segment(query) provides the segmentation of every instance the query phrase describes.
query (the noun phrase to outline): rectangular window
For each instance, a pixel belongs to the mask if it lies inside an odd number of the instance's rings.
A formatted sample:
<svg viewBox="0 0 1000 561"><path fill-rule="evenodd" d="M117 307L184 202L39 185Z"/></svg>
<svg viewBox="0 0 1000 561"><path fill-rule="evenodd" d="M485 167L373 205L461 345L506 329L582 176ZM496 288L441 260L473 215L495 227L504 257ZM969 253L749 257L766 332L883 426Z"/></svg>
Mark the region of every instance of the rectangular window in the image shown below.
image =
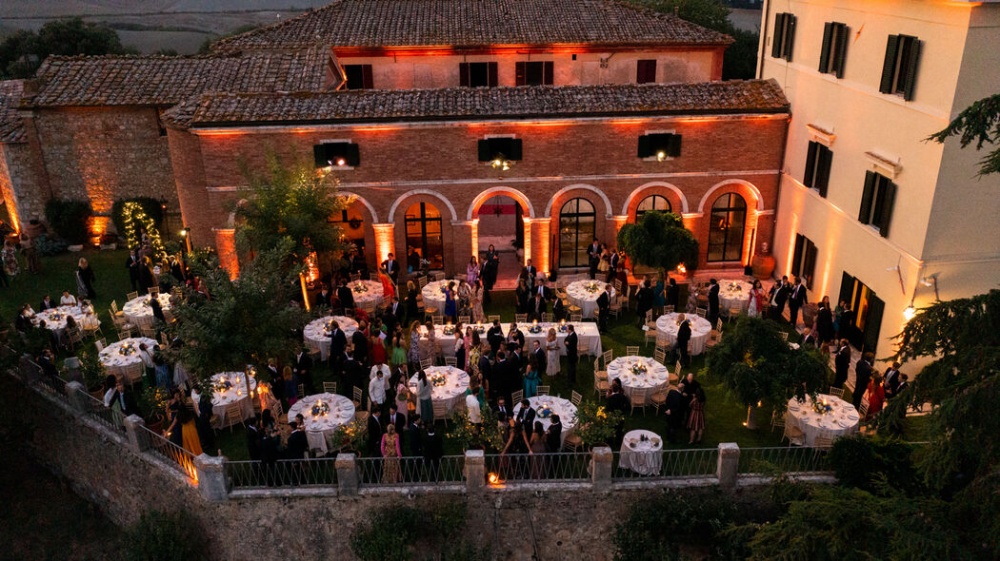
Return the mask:
<svg viewBox="0 0 1000 561"><path fill-rule="evenodd" d="M791 61L796 21L796 17L790 13L778 13L775 17L774 35L772 41L772 57L785 59L787 61Z"/></svg>
<svg viewBox="0 0 1000 561"><path fill-rule="evenodd" d="M657 60L637 60L637 73L636 84L652 83L656 83L656 72Z"/></svg>
<svg viewBox="0 0 1000 561"><path fill-rule="evenodd" d="M484 139L478 140L478 158L480 162L491 162L498 158L514 161L520 161L522 158L522 140L510 137L493 137Z"/></svg>
<svg viewBox="0 0 1000 561"><path fill-rule="evenodd" d="M793 260L791 270L792 274L801 278L806 287L811 289L812 282L815 268L817 253L817 249L814 243L803 235L797 234L795 243Z"/></svg>
<svg viewBox="0 0 1000 561"><path fill-rule="evenodd" d="M907 101L912 100L914 91L921 44L918 38L904 35L890 35L888 39L879 91L883 93L900 95Z"/></svg>
<svg viewBox="0 0 1000 561"><path fill-rule="evenodd" d="M883 238L888 236L889 228L897 186L888 178L878 173L867 171L859 216L860 223L871 225L879 229L880 234Z"/></svg>
<svg viewBox="0 0 1000 561"><path fill-rule="evenodd" d="M832 151L824 145L814 141L810 141L808 146L806 167L803 182L808 187L813 188L818 190L821 197L826 197L832 159Z"/></svg>
<svg viewBox="0 0 1000 561"><path fill-rule="evenodd" d="M465 87L496 87L498 84L498 66L496 62L483 62L479 63L460 63L460 86Z"/></svg>
<svg viewBox="0 0 1000 561"><path fill-rule="evenodd" d="M345 65L344 68L347 80L347 90L373 89L372 72L372 65L368 64L363 64L359 65Z"/></svg>
<svg viewBox="0 0 1000 561"><path fill-rule="evenodd" d="M681 144L682 136L678 134L668 133L645 134L639 137L637 154L639 158L655 158L660 161L670 158L675 158L681 156Z"/></svg>
<svg viewBox="0 0 1000 561"><path fill-rule="evenodd" d="M838 78L843 78L846 49L849 36L849 29L845 24L837 22L826 22L824 28L824 33L821 51L819 72L833 74Z"/></svg>
<svg viewBox="0 0 1000 561"><path fill-rule="evenodd" d="M553 85L553 74L554 66L552 61L538 62L516 62L516 67L515 84L518 86L528 86L549 85Z"/></svg>
<svg viewBox="0 0 1000 561"><path fill-rule="evenodd" d="M357 144L349 142L329 142L321 144L314 145L314 163L317 168L325 167L340 168L353 168L358 166L360 162L359 152L359 148Z"/></svg>

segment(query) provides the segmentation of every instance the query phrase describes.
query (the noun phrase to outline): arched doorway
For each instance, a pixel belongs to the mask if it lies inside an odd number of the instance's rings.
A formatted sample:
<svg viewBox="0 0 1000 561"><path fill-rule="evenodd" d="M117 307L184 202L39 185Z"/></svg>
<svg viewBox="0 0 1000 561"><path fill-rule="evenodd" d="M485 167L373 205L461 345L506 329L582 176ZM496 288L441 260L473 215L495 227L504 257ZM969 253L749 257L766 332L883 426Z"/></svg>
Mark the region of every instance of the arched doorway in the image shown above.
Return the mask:
<svg viewBox="0 0 1000 561"><path fill-rule="evenodd" d="M405 242L407 248L416 248L422 258L429 261L431 269L444 269L443 223L440 211L435 205L425 202L419 202L409 206L404 214Z"/></svg>
<svg viewBox="0 0 1000 561"><path fill-rule="evenodd" d="M747 206L745 200L739 194L730 192L720 196L713 202L710 216L707 258L707 262L729 262L738 261L742 262L746 224Z"/></svg>
<svg viewBox="0 0 1000 561"><path fill-rule="evenodd" d="M506 194L498 193L482 203L476 211L478 222L478 245L480 262L491 244L500 254L500 264L494 289L513 289L516 285L516 279L523 265L522 259L525 238L524 233L524 208L518 200Z"/></svg>
<svg viewBox="0 0 1000 561"><path fill-rule="evenodd" d="M596 231L596 214L594 206L587 198L573 198L563 204L559 212L559 267L585 267L589 265L587 247L595 239Z"/></svg>

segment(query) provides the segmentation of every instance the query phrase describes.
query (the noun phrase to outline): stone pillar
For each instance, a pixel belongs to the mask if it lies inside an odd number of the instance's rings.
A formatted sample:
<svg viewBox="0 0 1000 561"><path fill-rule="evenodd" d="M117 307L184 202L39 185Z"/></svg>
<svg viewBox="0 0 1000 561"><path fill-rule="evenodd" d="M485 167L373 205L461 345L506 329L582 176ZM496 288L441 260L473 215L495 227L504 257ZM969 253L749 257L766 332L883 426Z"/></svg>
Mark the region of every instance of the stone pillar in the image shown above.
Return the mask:
<svg viewBox="0 0 1000 561"><path fill-rule="evenodd" d="M470 258L472 254L473 255L477 256L477 262L479 259L479 254L478 233L478 229L479 217L468 222L470 226L470 239L471 245Z"/></svg>
<svg viewBox="0 0 1000 561"><path fill-rule="evenodd" d="M228 490L224 468L225 456L214 457L204 453L194 458L194 465L196 472L199 492L206 501L213 502L223 502L228 500Z"/></svg>
<svg viewBox="0 0 1000 561"><path fill-rule="evenodd" d="M485 465L485 458L483 450L467 450L465 453L465 476L468 494L478 493L482 491L485 485L486 480Z"/></svg>
<svg viewBox="0 0 1000 561"><path fill-rule="evenodd" d="M740 454L740 449L736 443L720 443L718 446L718 451L717 476L720 488L727 491L735 490L737 482L738 469Z"/></svg>
<svg viewBox="0 0 1000 561"><path fill-rule="evenodd" d="M628 221L628 215L612 215L610 222L613 230L608 234L609 246L612 247L617 247L617 235L620 230Z"/></svg>
<svg viewBox="0 0 1000 561"><path fill-rule="evenodd" d="M526 234L530 229L531 252L530 254L534 266L540 271L545 272L548 277L553 268L550 258L551 253L550 248L551 218L524 218ZM527 243L528 239L526 235L526 256L527 254Z"/></svg>
<svg viewBox="0 0 1000 561"><path fill-rule="evenodd" d="M83 395L87 393L85 387L78 382L73 381L66 384L67 396L71 405L76 411L82 415L88 413L89 409L87 401L88 396Z"/></svg>
<svg viewBox="0 0 1000 561"><path fill-rule="evenodd" d="M227 271L231 279L237 278L239 273L239 264L238 255L236 250L235 233L235 228L213 228L215 239L215 246L219 260L220 266ZM191 241L189 233L185 239L186 243L190 246L194 245Z"/></svg>
<svg viewBox="0 0 1000 561"><path fill-rule="evenodd" d="M592 482L594 490L599 491L606 491L610 489L612 477L613 451L610 447L604 446L599 446L592 449L591 470Z"/></svg>
<svg viewBox="0 0 1000 561"><path fill-rule="evenodd" d="M124 420L128 445L136 452L141 453L149 448L149 439L143 430L145 427L145 423L143 419L137 415L128 415Z"/></svg>
<svg viewBox="0 0 1000 561"><path fill-rule="evenodd" d="M359 481L354 453L338 453L335 463L335 468L337 472L339 492L341 496L356 496L358 493Z"/></svg>
<svg viewBox="0 0 1000 561"><path fill-rule="evenodd" d="M406 264L406 256L405 252L401 256L399 252L394 250L394 223L380 223L378 224L372 224L375 242L375 263L380 264L386 259L389 253L394 253L399 262Z"/></svg>
<svg viewBox="0 0 1000 561"><path fill-rule="evenodd" d="M449 278L459 275L464 275L474 247L478 246L478 219L466 221L452 221L451 248L445 247L445 261L444 266Z"/></svg>

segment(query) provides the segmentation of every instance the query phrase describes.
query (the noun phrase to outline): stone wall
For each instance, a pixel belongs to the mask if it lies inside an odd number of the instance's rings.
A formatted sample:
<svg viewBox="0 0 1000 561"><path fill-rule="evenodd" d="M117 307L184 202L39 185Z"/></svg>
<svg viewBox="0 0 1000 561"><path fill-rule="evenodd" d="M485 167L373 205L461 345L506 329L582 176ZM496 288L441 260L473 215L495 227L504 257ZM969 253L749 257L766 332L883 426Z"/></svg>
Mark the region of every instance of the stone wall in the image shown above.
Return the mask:
<svg viewBox="0 0 1000 561"><path fill-rule="evenodd" d="M26 224L32 218L44 219L44 208L47 197L47 189L39 182L37 154L31 149L29 143L0 143L0 196L6 203L13 219L21 225Z"/></svg>

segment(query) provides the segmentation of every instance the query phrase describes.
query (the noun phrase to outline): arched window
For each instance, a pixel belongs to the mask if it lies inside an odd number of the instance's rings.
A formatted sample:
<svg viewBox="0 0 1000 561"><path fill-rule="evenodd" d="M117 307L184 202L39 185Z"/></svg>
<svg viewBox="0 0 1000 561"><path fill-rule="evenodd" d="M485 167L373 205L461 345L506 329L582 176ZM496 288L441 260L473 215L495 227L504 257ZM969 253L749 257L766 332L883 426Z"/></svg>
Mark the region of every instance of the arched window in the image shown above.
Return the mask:
<svg viewBox="0 0 1000 561"><path fill-rule="evenodd" d="M596 216L594 207L587 199L578 198L570 200L563 205L560 211L560 244L559 267L580 267L588 265L587 249L595 234L595 222Z"/></svg>
<svg viewBox="0 0 1000 561"><path fill-rule="evenodd" d="M413 247L417 248L422 258L429 260L431 269L443 269L443 246L441 214L435 206L429 203L417 203L410 206L405 213L405 222L406 244L408 248Z"/></svg>
<svg viewBox="0 0 1000 561"><path fill-rule="evenodd" d="M638 221L645 212L654 210L664 212L671 212L672 208L668 199L660 195L651 195L641 200L635 212L635 220Z"/></svg>
<svg viewBox="0 0 1000 561"><path fill-rule="evenodd" d="M734 261L742 260L743 243L746 220L746 202L741 196L735 193L726 193L716 199L712 206L707 258L708 262Z"/></svg>

